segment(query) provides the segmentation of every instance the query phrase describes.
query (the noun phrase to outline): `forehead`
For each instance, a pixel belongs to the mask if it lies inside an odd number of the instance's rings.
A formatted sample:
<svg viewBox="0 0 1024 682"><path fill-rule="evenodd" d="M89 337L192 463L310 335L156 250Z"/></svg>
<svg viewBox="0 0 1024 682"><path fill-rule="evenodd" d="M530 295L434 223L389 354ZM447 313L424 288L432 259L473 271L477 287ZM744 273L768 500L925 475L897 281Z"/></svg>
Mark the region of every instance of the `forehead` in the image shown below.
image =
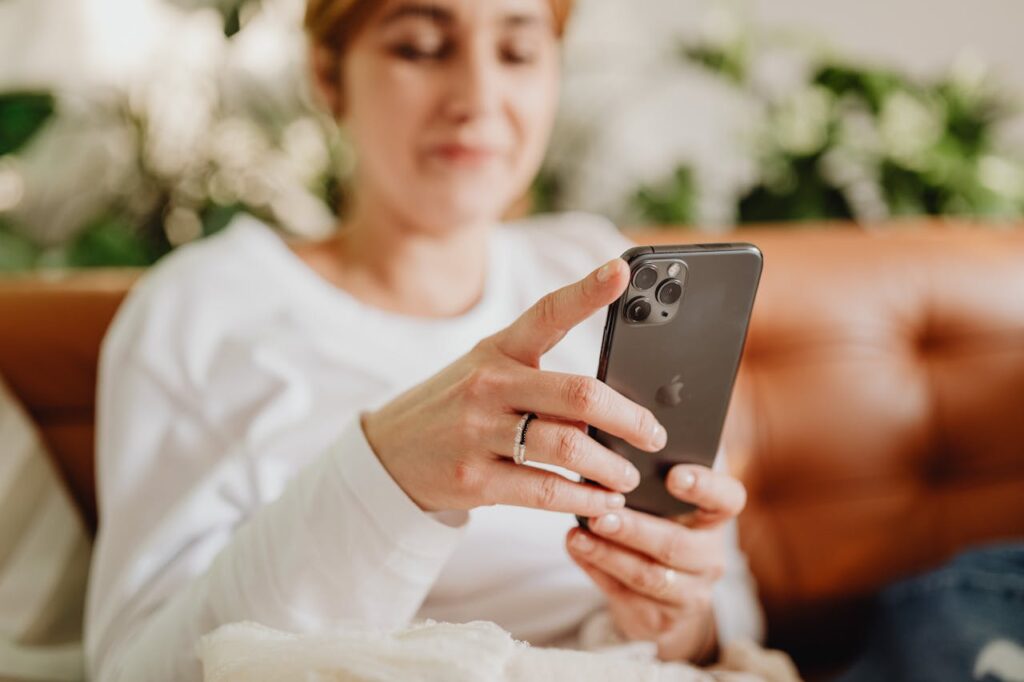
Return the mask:
<svg viewBox="0 0 1024 682"><path fill-rule="evenodd" d="M389 24L410 18L416 18L440 24L463 24L505 22L538 21L551 22L552 16L550 0L384 0L375 15L375 19L380 23Z"/></svg>

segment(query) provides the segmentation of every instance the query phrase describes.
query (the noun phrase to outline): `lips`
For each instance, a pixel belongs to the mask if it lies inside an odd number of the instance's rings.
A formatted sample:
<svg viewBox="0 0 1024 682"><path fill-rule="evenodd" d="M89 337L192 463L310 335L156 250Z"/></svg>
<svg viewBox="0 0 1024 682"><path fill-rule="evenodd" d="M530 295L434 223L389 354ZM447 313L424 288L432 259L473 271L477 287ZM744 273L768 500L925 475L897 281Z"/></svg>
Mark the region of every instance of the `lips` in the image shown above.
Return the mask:
<svg viewBox="0 0 1024 682"><path fill-rule="evenodd" d="M461 143L444 143L431 147L431 154L447 162L462 165L477 165L488 162L498 157L500 151L493 147Z"/></svg>

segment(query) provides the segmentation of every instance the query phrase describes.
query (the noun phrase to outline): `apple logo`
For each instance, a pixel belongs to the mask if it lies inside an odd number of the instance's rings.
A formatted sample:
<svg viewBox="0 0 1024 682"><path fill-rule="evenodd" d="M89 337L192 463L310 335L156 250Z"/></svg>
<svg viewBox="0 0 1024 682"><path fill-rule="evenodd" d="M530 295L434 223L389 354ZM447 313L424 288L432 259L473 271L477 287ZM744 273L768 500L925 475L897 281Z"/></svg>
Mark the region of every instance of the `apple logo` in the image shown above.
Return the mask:
<svg viewBox="0 0 1024 682"><path fill-rule="evenodd" d="M660 387L656 393L656 400L661 404L670 407L678 406L682 401L681 393L685 384L681 380L681 375L678 374L672 377L672 381L667 384Z"/></svg>

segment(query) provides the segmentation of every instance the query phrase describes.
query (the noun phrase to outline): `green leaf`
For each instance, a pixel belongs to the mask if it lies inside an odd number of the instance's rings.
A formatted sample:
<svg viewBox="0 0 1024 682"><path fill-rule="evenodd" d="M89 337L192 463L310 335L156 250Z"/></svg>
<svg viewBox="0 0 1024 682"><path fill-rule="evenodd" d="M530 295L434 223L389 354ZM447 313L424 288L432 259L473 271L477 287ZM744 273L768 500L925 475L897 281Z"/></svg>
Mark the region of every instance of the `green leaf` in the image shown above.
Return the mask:
<svg viewBox="0 0 1024 682"><path fill-rule="evenodd" d="M200 216L203 227L203 236L209 236L215 234L223 229L237 214L246 212L246 208L244 204L236 203L229 205L223 205L212 203L203 209Z"/></svg>
<svg viewBox="0 0 1024 682"><path fill-rule="evenodd" d="M670 179L656 187L641 187L632 198L632 206L644 220L657 224L668 224L679 225L692 224L696 221L697 189L692 170L684 165L678 167Z"/></svg>
<svg viewBox="0 0 1024 682"><path fill-rule="evenodd" d="M689 45L683 44L680 49L680 53L683 58L712 72L719 75L735 84L742 84L747 80L748 68L746 52L741 43L734 45L727 49L706 45Z"/></svg>
<svg viewBox="0 0 1024 682"><path fill-rule="evenodd" d="M0 272L11 272L29 270L34 267L38 259L40 251L39 247L26 237L13 230L10 226L0 220Z"/></svg>
<svg viewBox="0 0 1024 682"><path fill-rule="evenodd" d="M11 92L0 94L0 155L12 153L22 147L42 126L55 111L55 100L50 93Z"/></svg>
<svg viewBox="0 0 1024 682"><path fill-rule="evenodd" d="M531 201L530 210L534 213L546 213L558 210L560 205L561 191L560 178L553 172L542 168L535 177L530 187Z"/></svg>
<svg viewBox="0 0 1024 682"><path fill-rule="evenodd" d="M818 170L819 155L791 158L788 171L795 180L776 189L765 185L756 186L739 201L739 222L746 223L777 222L795 220L852 219L852 211L841 191L826 181Z"/></svg>
<svg viewBox="0 0 1024 682"><path fill-rule="evenodd" d="M138 230L117 217L106 217L93 222L69 244L66 258L68 267L139 267L148 265L155 261Z"/></svg>

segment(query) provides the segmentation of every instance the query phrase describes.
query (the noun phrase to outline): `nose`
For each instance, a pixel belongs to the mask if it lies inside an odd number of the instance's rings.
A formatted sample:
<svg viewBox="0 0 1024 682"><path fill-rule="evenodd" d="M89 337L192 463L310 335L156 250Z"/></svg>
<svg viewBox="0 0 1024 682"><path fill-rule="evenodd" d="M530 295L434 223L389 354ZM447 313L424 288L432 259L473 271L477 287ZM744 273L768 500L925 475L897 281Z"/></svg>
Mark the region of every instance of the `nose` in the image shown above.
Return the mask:
<svg viewBox="0 0 1024 682"><path fill-rule="evenodd" d="M485 46L478 41L474 41L462 51L453 68L450 90L446 108L449 115L459 123L492 113L499 108L501 96L501 68Z"/></svg>

